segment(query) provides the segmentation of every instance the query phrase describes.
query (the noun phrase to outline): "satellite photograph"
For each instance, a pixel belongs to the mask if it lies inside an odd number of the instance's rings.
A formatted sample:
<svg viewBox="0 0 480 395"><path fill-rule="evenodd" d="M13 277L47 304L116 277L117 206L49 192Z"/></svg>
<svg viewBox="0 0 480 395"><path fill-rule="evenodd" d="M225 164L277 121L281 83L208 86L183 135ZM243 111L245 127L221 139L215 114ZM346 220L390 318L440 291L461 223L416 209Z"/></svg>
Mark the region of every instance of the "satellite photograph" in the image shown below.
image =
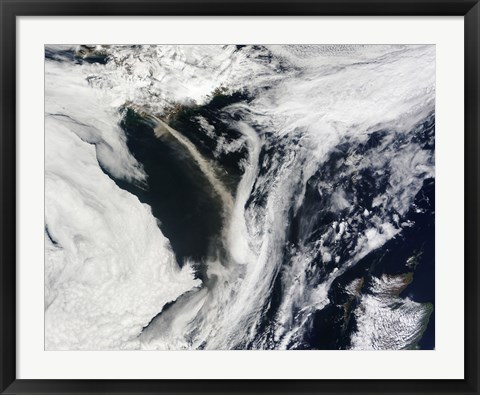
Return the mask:
<svg viewBox="0 0 480 395"><path fill-rule="evenodd" d="M45 350L434 350L435 346L435 45L85 45L45 45Z"/></svg>

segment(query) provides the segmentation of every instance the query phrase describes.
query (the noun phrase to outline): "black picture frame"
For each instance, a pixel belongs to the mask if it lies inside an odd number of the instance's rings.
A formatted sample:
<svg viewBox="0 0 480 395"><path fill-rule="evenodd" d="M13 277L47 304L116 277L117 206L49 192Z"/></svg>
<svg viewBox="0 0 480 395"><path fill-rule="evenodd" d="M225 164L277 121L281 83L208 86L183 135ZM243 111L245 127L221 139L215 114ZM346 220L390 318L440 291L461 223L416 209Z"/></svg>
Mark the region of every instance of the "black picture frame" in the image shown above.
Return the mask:
<svg viewBox="0 0 480 395"><path fill-rule="evenodd" d="M230 1L210 0L142 0L138 1L120 0L74 0L0 0L1 28L1 87L0 180L1 186L0 271L1 275L0 332L0 390L2 394L94 394L216 394L220 393L253 394L281 393L316 394L398 393L479 394L479 293L478 218L480 152L478 134L480 130L480 87L479 83L480 53L480 5L478 0L323 0L234 0ZM465 214L465 379L461 380L25 380L16 378L16 145L16 16L77 16L171 15L215 15L219 16L234 15L326 15L376 16L395 15L455 15L464 17L465 27Z"/></svg>

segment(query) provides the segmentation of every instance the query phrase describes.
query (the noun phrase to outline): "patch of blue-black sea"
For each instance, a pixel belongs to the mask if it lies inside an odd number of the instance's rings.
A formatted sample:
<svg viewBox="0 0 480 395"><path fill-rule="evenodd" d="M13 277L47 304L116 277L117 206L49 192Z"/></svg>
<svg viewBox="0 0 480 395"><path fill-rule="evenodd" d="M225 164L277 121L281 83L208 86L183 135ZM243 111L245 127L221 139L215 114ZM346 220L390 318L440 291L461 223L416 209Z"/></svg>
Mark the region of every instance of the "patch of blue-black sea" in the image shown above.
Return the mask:
<svg viewBox="0 0 480 395"><path fill-rule="evenodd" d="M424 179L422 189L417 193L413 204L399 222L411 224L403 227L399 234L379 248L370 253L333 282L328 295L330 302L328 306L314 314L301 344L294 347L302 349L348 349L351 345L351 335L357 330L354 312L361 294L370 292L369 288L373 277L379 278L383 275L407 275L408 284L398 297L408 297L415 302L435 304L435 178ZM321 193L319 198L319 182L326 181L334 189L339 185L348 196L355 196L356 206L348 215L351 220L350 225L353 230L351 238L340 243L334 241L336 254L340 256L340 261L348 261L356 235L361 235L367 229L362 219L362 212L365 208L379 216L387 217L395 214L374 207L373 198L379 194L387 193L389 185L388 171L384 178L377 176L374 168L364 168L358 171L359 177L351 177L347 171L343 171L345 164L345 159L352 151L364 157L374 154L375 149L390 132L386 131L373 132L366 143L353 146L349 143L339 146L308 184L302 207L292 218L289 233L289 245L286 249L284 266L290 261L289 251L297 246L315 242L326 228L338 223L344 213L330 211L332 195L327 193ZM435 118L432 114L406 137L433 155L434 143ZM420 340L410 347L421 349L435 349L435 313L433 309ZM282 298L282 283L280 274L275 282L268 316L272 316ZM333 270L333 262L326 263L318 256L316 266L321 278ZM345 287L356 279L361 279L357 298L353 298ZM394 142L400 147L404 144L405 137L398 136ZM310 229L305 230L304 223L309 223Z"/></svg>

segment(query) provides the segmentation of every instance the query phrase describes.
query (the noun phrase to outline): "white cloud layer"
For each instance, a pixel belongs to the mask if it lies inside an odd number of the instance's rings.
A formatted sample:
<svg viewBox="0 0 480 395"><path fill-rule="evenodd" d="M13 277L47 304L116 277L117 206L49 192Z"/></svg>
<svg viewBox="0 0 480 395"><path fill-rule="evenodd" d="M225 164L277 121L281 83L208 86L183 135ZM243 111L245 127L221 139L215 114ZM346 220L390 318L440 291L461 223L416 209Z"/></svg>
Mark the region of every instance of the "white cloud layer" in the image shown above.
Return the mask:
<svg viewBox="0 0 480 395"><path fill-rule="evenodd" d="M414 348L425 328L425 323L432 311L432 305L416 303L408 298L404 299L397 296L398 289L402 289L405 283L405 277L399 276L388 276L384 275L380 278L374 278L370 294L362 295L358 306L354 312L358 328L352 337L352 348L362 350L394 350Z"/></svg>
<svg viewBox="0 0 480 395"><path fill-rule="evenodd" d="M168 241L161 233L149 206L140 203L136 197L119 188L99 167L99 161L114 174L130 179L144 179L143 173L126 148L113 108L103 101L100 94L88 86L83 78L69 68L47 61L45 141L47 151L45 163L45 220L48 233L45 238L46 253L45 266L45 345L47 350L78 349L118 349L139 347L138 335L154 316L169 302L198 285L189 266L179 269ZM105 144L105 152L99 152L99 144Z"/></svg>

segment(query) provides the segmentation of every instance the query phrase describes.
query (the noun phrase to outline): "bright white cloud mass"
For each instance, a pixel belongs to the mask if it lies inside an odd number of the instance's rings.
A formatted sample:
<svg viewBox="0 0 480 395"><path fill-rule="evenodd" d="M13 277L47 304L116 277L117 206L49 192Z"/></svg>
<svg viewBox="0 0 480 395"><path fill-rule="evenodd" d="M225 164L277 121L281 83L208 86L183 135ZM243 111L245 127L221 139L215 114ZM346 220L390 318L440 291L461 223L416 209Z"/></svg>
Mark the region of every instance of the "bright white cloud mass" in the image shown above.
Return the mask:
<svg viewBox="0 0 480 395"><path fill-rule="evenodd" d="M287 349L382 349L433 348L434 260L434 206L435 46L426 45L295 45L285 46L157 45L47 46L45 65L45 341L46 350L74 350Z"/></svg>

